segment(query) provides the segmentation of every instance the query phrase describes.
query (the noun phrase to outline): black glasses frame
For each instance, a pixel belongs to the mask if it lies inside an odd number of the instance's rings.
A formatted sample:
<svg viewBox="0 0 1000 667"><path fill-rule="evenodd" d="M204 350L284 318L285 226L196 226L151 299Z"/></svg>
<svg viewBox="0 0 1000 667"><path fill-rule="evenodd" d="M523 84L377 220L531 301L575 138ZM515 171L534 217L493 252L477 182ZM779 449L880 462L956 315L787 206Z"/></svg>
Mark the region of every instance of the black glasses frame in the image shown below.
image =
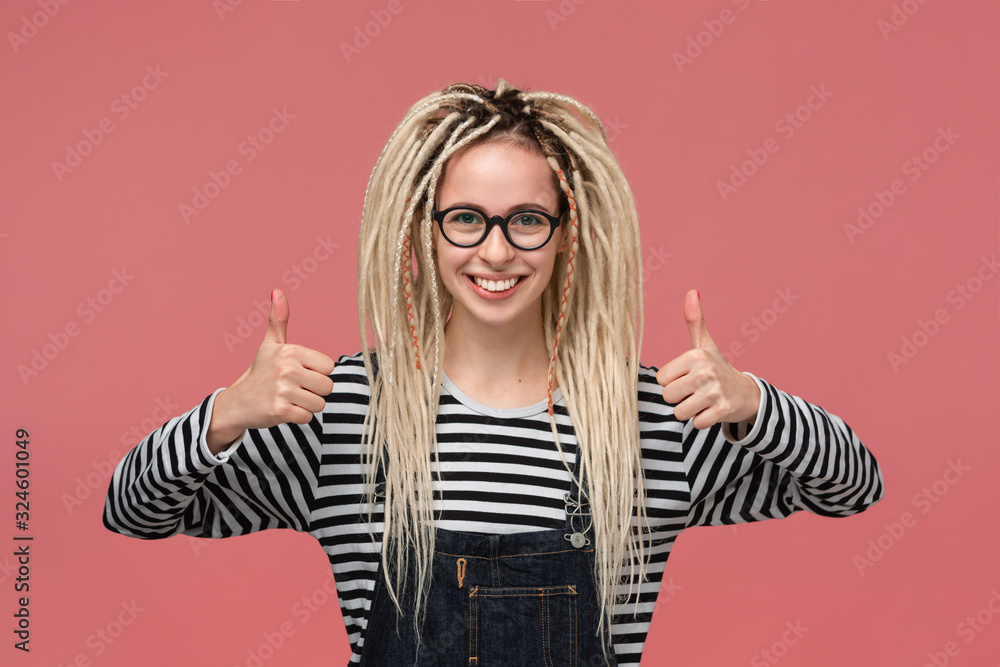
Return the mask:
<svg viewBox="0 0 1000 667"><path fill-rule="evenodd" d="M561 221L561 216L555 217L541 211L533 209L524 209L513 212L506 217L500 216L489 216L480 209L470 206L455 206L442 211L432 210L433 217L438 223L443 237L451 244L462 248L474 247L485 241L494 226L500 226L503 234L506 239L512 246L521 250L533 250L545 246L550 240ZM460 209L474 211L482 216L486 224L482 237L474 243L468 244L459 244L450 239L444 231L443 224L445 217L449 212ZM514 242L508 232L508 224L516 216L525 213L535 214L545 218L550 224L549 234L543 242L535 246L525 247Z"/></svg>

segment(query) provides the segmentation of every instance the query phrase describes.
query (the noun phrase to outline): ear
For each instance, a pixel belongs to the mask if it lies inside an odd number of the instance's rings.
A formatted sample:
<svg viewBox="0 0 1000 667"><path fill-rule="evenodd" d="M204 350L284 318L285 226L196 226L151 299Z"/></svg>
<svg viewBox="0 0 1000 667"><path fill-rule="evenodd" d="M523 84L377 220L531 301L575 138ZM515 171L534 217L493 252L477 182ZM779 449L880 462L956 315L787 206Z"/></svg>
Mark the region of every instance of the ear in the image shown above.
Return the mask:
<svg viewBox="0 0 1000 667"><path fill-rule="evenodd" d="M569 233L569 223L565 223L560 225L559 229L560 233L560 243L557 252L565 252L569 250L571 246L571 239Z"/></svg>

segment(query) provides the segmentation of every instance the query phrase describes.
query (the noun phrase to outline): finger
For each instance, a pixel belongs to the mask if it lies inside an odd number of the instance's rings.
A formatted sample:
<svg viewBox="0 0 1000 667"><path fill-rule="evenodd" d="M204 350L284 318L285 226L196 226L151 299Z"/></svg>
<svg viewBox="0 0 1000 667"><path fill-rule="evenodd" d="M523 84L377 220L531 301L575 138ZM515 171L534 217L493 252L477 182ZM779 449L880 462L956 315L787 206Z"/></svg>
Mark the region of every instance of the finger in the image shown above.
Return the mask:
<svg viewBox="0 0 1000 667"><path fill-rule="evenodd" d="M313 394L322 398L330 394L333 389L333 380L327 375L305 369L304 374L301 378L299 383L302 388Z"/></svg>
<svg viewBox="0 0 1000 667"><path fill-rule="evenodd" d="M685 301L684 313L689 333L692 349L714 346L714 343L709 335L700 303L700 296L697 290L692 289L688 291Z"/></svg>
<svg viewBox="0 0 1000 667"><path fill-rule="evenodd" d="M694 366L697 361L697 355L692 355L690 349L665 364L659 368L655 376L657 382L662 386L666 387L671 383L691 373Z"/></svg>
<svg viewBox="0 0 1000 667"><path fill-rule="evenodd" d="M290 364L283 367L280 372L279 379L281 393L286 392L288 396L302 396L306 394L319 397L320 403L313 402L313 406L320 405L321 410L323 399L333 391L334 382L330 376L305 368L296 358ZM294 400L289 401L295 404L305 406ZM298 346L288 346L284 349L294 348Z"/></svg>
<svg viewBox="0 0 1000 667"><path fill-rule="evenodd" d="M690 419L690 422L695 429L702 430L708 429L721 422L720 421L717 409L709 408L701 411Z"/></svg>
<svg viewBox="0 0 1000 667"><path fill-rule="evenodd" d="M668 362L660 367L655 374L655 378L658 384L665 387L678 378L686 374L689 370L689 365L683 360L682 356Z"/></svg>
<svg viewBox="0 0 1000 667"><path fill-rule="evenodd" d="M271 307L268 319L268 326L264 340L265 343L279 343L283 344L287 342L287 326L289 315L289 305L286 297L280 289L276 289L272 292Z"/></svg>
<svg viewBox="0 0 1000 667"><path fill-rule="evenodd" d="M682 421L692 420L692 423L699 429L708 427L704 423L710 412L712 412L713 404L711 400L706 399L706 397L693 394L674 406L674 414L676 418ZM698 424L694 424L694 420L698 420Z"/></svg>
<svg viewBox="0 0 1000 667"><path fill-rule="evenodd" d="M690 378L690 374L686 374L664 385L661 393L665 402L677 405L696 392L696 388Z"/></svg>
<svg viewBox="0 0 1000 667"><path fill-rule="evenodd" d="M311 422L315 415L313 411L294 405L290 406L287 416L287 423L293 423L301 425L305 425Z"/></svg>
<svg viewBox="0 0 1000 667"><path fill-rule="evenodd" d="M298 358L303 367L324 375L329 375L334 372L335 363L332 358L323 353L309 348L301 347L298 356Z"/></svg>
<svg viewBox="0 0 1000 667"><path fill-rule="evenodd" d="M289 400L293 407L297 407L312 413L320 413L324 410L326 403L324 396L315 393L305 388L300 388L291 394Z"/></svg>

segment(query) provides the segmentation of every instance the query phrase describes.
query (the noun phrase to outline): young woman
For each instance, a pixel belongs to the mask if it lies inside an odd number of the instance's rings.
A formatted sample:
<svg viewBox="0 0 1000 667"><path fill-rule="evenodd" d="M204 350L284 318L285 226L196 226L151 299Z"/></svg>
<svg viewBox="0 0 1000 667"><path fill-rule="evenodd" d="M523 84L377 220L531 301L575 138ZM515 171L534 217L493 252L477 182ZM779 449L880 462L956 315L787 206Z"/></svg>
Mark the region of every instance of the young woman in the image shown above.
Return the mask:
<svg viewBox="0 0 1000 667"><path fill-rule="evenodd" d="M727 364L708 334L696 290L688 293L684 309L693 348L658 369L641 365L642 317L639 227L632 194L595 114L571 98L542 92L521 92L500 79L496 91L458 83L418 101L396 129L376 163L366 192L359 251L359 328L365 351L337 359L287 342L288 300L275 289L267 333L252 365L236 382L154 431L121 461L111 483L103 521L110 530L148 540L178 534L219 538L269 528L291 528L314 535L329 555L353 652L352 661L370 665L638 665L670 547L683 528L781 518L803 509L825 516L849 516L870 507L884 495L877 462L841 418Z"/></svg>

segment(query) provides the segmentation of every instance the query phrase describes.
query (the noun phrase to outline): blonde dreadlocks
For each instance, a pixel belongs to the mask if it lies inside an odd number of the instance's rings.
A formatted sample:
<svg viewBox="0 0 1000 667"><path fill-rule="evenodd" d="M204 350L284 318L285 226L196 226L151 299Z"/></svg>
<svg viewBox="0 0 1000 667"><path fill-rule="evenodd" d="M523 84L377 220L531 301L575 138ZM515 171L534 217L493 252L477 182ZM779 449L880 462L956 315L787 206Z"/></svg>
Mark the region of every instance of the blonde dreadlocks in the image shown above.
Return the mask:
<svg viewBox="0 0 1000 667"><path fill-rule="evenodd" d="M376 351L379 373L375 375L371 357L363 354L372 397L363 425L368 469L366 492L372 502L377 468L387 466L382 556L388 591L396 607L410 567L408 546L415 550L417 633L423 619L434 541L431 457L437 459L436 418L441 388L445 322L452 301L437 273L432 238L432 211L437 183L448 159L461 149L492 141L506 142L543 155L553 170L553 181L562 195L571 245L568 253L560 253L541 302L546 345L551 351L548 374L549 420L557 451L572 475L561 446L552 407L553 380L561 388L576 435L595 534L595 580L602 610L602 633L611 626L624 566L628 565L630 585L645 580L645 489L638 430L637 381L642 336L641 261L638 220L632 192L613 153L607 148L605 128L591 110L571 98L546 92L521 92L500 79L494 91L476 85L454 84L415 103L392 134L373 168L365 195L359 247L359 325L364 348Z"/></svg>

